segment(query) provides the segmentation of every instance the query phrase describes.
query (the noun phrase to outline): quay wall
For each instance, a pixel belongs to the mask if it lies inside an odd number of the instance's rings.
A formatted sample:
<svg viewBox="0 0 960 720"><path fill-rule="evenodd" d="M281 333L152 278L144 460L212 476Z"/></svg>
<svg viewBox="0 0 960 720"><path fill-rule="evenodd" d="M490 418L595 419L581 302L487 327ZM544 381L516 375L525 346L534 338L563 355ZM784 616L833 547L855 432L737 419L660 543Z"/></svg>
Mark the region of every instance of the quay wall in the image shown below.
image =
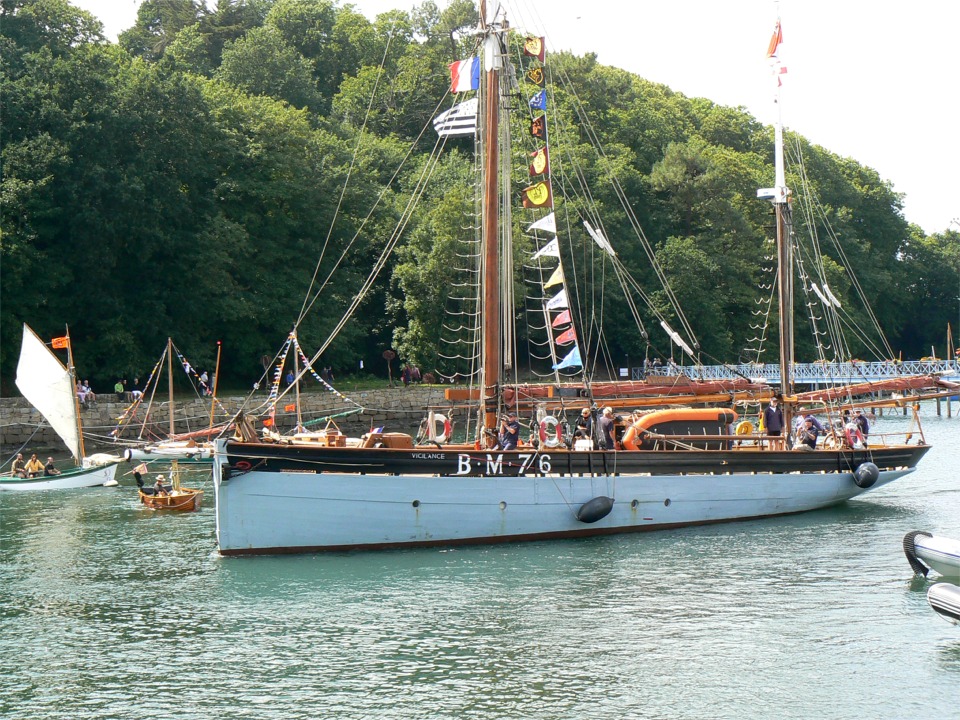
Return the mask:
<svg viewBox="0 0 960 720"><path fill-rule="evenodd" d="M387 424L387 430L414 432L425 415L425 408L446 405L443 387L412 386L405 388L387 388L349 392L346 397L363 407L362 412L334 420L346 434L361 434L371 427ZM0 398L0 446L48 448L62 447L62 442L38 411L24 398ZM106 443L118 420L130 406L130 402L112 393L98 394L97 401L80 410L86 442ZM175 401L175 431L181 433L202 430L209 425L210 399L193 398ZM302 417L306 420L341 413L357 406L330 392L301 394ZM121 435L121 440L135 440L145 419L147 431L166 437L169 426L168 404L154 401L148 417L143 404L139 407L136 421L128 425ZM215 421L221 422L239 410L246 398L237 396L219 398ZM295 426L296 415L279 410L287 402L281 400L275 417L278 430L285 431ZM266 396L261 394L246 404L248 409L256 408L266 403ZM314 425L310 428L322 429L323 425Z"/></svg>

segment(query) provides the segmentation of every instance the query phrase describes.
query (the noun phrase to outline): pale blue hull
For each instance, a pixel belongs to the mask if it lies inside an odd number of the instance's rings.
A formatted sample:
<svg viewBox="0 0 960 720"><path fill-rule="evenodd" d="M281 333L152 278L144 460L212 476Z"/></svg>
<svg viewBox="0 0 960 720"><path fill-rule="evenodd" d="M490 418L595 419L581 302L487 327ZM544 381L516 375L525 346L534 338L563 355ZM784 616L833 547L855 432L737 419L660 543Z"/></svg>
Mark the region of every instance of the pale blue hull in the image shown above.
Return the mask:
<svg viewBox="0 0 960 720"><path fill-rule="evenodd" d="M223 480L219 462L214 463L218 546L222 554L238 554L514 541L638 531L802 512L843 502L866 491L855 483L851 473L691 475L467 477L402 475L282 473L249 471ZM584 524L575 515L583 504L601 495L616 499L610 514L593 524ZM892 482L912 469L882 471L873 488Z"/></svg>

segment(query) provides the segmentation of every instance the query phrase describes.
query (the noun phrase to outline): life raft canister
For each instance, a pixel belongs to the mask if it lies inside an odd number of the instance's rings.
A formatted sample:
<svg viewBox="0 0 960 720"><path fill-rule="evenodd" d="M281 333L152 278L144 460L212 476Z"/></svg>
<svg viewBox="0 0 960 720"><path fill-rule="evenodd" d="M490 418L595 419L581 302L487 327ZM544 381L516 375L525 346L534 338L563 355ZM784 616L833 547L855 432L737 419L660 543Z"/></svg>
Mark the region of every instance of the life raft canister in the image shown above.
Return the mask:
<svg viewBox="0 0 960 720"><path fill-rule="evenodd" d="M676 408L651 412L640 417L624 433L621 443L624 450L638 450L644 434L657 425L665 423L699 421L729 424L737 420L737 414L731 410L712 408L699 409L695 408Z"/></svg>
<svg viewBox="0 0 960 720"><path fill-rule="evenodd" d="M558 447L563 441L562 431L559 422L555 416L546 416L541 420L539 428L539 435L542 444L550 448Z"/></svg>

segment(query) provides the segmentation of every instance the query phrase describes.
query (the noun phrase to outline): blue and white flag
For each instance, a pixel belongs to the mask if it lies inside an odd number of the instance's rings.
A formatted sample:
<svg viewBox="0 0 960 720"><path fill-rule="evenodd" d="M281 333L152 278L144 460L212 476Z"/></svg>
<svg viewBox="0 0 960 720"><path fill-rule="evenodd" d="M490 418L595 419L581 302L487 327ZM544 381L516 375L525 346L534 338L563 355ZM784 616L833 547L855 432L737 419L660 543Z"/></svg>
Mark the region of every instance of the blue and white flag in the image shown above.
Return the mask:
<svg viewBox="0 0 960 720"><path fill-rule="evenodd" d="M450 137L471 136L476 134L479 102L477 98L472 98L438 115L433 122L433 126L440 137Z"/></svg>
<svg viewBox="0 0 960 720"><path fill-rule="evenodd" d="M563 289L547 302L546 309L549 310L558 310L568 308L568 300L566 290Z"/></svg>
<svg viewBox="0 0 960 720"><path fill-rule="evenodd" d="M547 97L546 99L546 89L542 89L534 95L529 101L529 105L531 109L538 109L546 112Z"/></svg>
<svg viewBox="0 0 960 720"><path fill-rule="evenodd" d="M582 361L578 345L558 363L553 366L553 369L558 370L573 367L582 367Z"/></svg>

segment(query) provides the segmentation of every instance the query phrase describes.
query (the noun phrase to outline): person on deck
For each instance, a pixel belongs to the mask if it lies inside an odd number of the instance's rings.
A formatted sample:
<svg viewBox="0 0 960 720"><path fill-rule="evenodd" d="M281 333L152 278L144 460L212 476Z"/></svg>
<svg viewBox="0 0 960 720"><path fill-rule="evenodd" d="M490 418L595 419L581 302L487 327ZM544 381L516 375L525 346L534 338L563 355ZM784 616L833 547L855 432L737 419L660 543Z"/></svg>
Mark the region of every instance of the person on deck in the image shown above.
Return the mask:
<svg viewBox="0 0 960 720"><path fill-rule="evenodd" d="M163 474L158 474L156 480L154 487L154 494L157 496L165 496L169 494L168 488L163 484L164 478Z"/></svg>
<svg viewBox="0 0 960 720"><path fill-rule="evenodd" d="M598 423L602 440L606 450L616 450L615 435L615 421L612 408L608 406L604 408L602 415Z"/></svg>
<svg viewBox="0 0 960 720"><path fill-rule="evenodd" d="M500 423L499 442L500 448L504 450L509 450L516 449L519 440L520 426L518 421L516 412L510 411L506 418L502 418Z"/></svg>
<svg viewBox="0 0 960 720"><path fill-rule="evenodd" d="M593 419L589 408L582 408L580 417L576 421L574 432L574 438L581 437L579 438L593 439Z"/></svg>
<svg viewBox="0 0 960 720"><path fill-rule="evenodd" d="M33 454L25 466L25 471L28 478L32 478L40 476L43 472L45 466L37 458L36 454Z"/></svg>
<svg viewBox="0 0 960 720"><path fill-rule="evenodd" d="M12 464L11 472L14 477L26 478L25 462L22 453L18 453Z"/></svg>
<svg viewBox="0 0 960 720"><path fill-rule="evenodd" d="M782 438L784 426L784 420L782 408L779 407L778 397L773 397L763 414L763 418L766 435L771 438L770 447L776 448L780 446L780 442ZM773 438L778 438L778 440L773 440Z"/></svg>
<svg viewBox="0 0 960 720"><path fill-rule="evenodd" d="M44 476L53 476L60 475L61 471L57 469L54 463L54 459L52 457L48 457L47 462L44 467Z"/></svg>
<svg viewBox="0 0 960 720"><path fill-rule="evenodd" d="M814 418L807 416L804 420L797 434L797 441L796 449L807 450L815 450L817 444L818 432L813 423Z"/></svg>
<svg viewBox="0 0 960 720"><path fill-rule="evenodd" d="M863 439L863 444L866 448L870 428L868 419L861 409L857 409L855 414L854 421L859 429Z"/></svg>

